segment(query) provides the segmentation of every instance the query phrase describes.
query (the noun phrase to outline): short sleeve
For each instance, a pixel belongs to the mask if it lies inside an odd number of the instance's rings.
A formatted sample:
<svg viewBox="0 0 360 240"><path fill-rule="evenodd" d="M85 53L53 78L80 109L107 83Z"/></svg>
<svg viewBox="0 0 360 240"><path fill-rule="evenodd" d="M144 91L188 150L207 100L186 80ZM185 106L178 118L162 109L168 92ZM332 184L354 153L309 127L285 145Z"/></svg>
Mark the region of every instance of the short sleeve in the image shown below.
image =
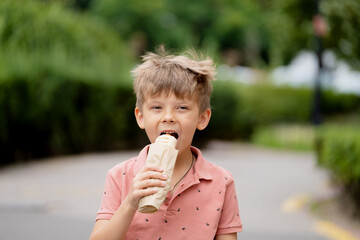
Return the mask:
<svg viewBox="0 0 360 240"><path fill-rule="evenodd" d="M109 170L106 178L104 190L103 194L100 208L97 214L96 220L103 219L109 220L113 216L115 212L119 207L121 203L121 191L119 186L121 186L121 178L116 178L115 174L110 170Z"/></svg>
<svg viewBox="0 0 360 240"><path fill-rule="evenodd" d="M217 232L216 235L227 234L229 233L240 232L242 231L242 223L240 217L238 203L238 199L236 193L234 182L232 177L230 176L228 179L229 183L227 186L225 194L224 202L220 219Z"/></svg>

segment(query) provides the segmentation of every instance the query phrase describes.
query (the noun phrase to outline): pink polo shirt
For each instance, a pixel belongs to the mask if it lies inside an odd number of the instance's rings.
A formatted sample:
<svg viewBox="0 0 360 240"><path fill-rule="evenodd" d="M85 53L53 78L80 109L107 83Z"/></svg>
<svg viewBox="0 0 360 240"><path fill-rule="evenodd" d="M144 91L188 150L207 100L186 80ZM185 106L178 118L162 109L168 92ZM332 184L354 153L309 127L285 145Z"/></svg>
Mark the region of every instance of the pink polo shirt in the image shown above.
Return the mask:
<svg viewBox="0 0 360 240"><path fill-rule="evenodd" d="M242 224L240 219L237 198L233 178L230 172L205 160L202 155L199 149L192 147L193 152L197 158L192 170L185 177L173 195L168 194L167 197L158 212L152 214L136 213L126 236L126 239L136 239L140 240L149 239L191 239L204 240L213 239L215 235L238 232L242 231ZM128 194L132 184L133 179L138 172L144 167L149 146L146 146L138 156L121 163L109 170L106 180L105 187L100 210L98 211L96 219L110 219Z"/></svg>

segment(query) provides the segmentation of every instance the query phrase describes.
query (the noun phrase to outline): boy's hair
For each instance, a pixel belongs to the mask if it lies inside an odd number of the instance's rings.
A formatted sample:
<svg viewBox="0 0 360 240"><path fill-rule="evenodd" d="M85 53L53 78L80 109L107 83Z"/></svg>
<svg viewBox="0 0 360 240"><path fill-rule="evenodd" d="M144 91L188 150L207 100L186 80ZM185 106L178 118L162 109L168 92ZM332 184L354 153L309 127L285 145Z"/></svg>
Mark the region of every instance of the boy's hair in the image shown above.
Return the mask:
<svg viewBox="0 0 360 240"><path fill-rule="evenodd" d="M143 63L136 67L132 72L134 79L134 89L137 99L136 105L141 111L146 97L158 95L162 93L168 94L173 93L178 97L197 97L199 105L200 112L204 111L208 108L210 108L210 98L212 90L212 86L211 81L215 79L215 68L212 60L208 57L202 61L200 59L194 50L187 51L182 55L176 56L167 54L163 46L160 46L156 53L148 53L142 57Z"/></svg>

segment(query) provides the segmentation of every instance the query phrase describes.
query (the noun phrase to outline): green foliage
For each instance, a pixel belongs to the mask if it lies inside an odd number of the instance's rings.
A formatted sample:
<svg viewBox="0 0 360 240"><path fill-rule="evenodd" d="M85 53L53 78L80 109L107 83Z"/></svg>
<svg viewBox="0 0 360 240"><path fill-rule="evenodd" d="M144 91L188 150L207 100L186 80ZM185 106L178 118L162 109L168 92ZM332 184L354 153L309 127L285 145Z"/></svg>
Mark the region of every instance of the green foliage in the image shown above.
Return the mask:
<svg viewBox="0 0 360 240"><path fill-rule="evenodd" d="M305 49L316 50L316 45L312 21L313 17L317 12L316 1L310 0L272 0L268 2L270 6L266 12L267 14L265 23L268 30L269 28L270 44L270 53L271 63L274 65L289 63L294 56L300 51ZM356 69L360 69L360 43L358 29L360 22L360 0L346 0L342 1L332 0L323 0L319 1L319 13L323 15L328 26L328 33L323 39L324 49L329 49L335 52L341 58L347 61Z"/></svg>
<svg viewBox="0 0 360 240"><path fill-rule="evenodd" d="M253 132L258 126L280 123L301 123L308 122L310 118L311 96L311 91L308 89L297 89L289 87L278 87L270 85L240 85L238 89L239 103L235 114L236 124L234 127L237 133L241 134L246 139L250 139Z"/></svg>
<svg viewBox="0 0 360 240"><path fill-rule="evenodd" d="M295 124L279 124L281 125L266 126L258 127L252 136L251 142L263 146L282 149L302 151L309 151L314 150L314 130L312 126Z"/></svg>
<svg viewBox="0 0 360 240"><path fill-rule="evenodd" d="M104 24L95 19L66 10L58 4L47 4L34 1L14 1L6 0L0 2L0 143L1 163L9 162L14 160L46 156L50 154L81 152L87 150L99 150L112 149L122 144L125 140L128 133L129 119L132 115L132 106L130 115L129 105L133 106L133 97L128 73L131 60L124 45L117 35Z"/></svg>
<svg viewBox="0 0 360 240"><path fill-rule="evenodd" d="M343 0L345 1L328 0L322 1L321 9L327 19L329 26L329 31L328 35L325 39L326 47L336 52L339 57L346 60L356 69L360 69L360 35L358 30L360 23L360 0Z"/></svg>
<svg viewBox="0 0 360 240"><path fill-rule="evenodd" d="M302 124L309 123L311 118L313 95L312 90L304 88L278 87L271 85L246 85L230 81L217 81L214 85L213 99L212 103L213 113L208 129L202 135L213 138L232 139L250 139L254 132L259 127L265 127L280 124ZM348 94L336 94L329 92L324 92L322 101L324 108L323 114L327 117L338 114L353 114L359 109L359 96Z"/></svg>
<svg viewBox="0 0 360 240"><path fill-rule="evenodd" d="M293 122L295 121L304 122L309 120L309 108L311 105L311 100L312 94L311 90L303 88L280 87L276 87L271 85L262 85L246 86L246 85L241 88L241 95L243 99L243 103L241 109L244 113L244 114L253 116L253 121L259 124L278 122Z"/></svg>
<svg viewBox="0 0 360 240"><path fill-rule="evenodd" d="M38 78L44 76L71 76L80 80L91 81L101 80L105 82L119 81L125 77L124 69L128 68L130 61L125 47L116 34L105 25L97 20L68 11L57 4L43 4L36 1L16 1L4 0L0 4L0 80L9 79L15 76L27 78Z"/></svg>
<svg viewBox="0 0 360 240"><path fill-rule="evenodd" d="M338 178L345 183L360 179L360 125L348 126L342 126L326 125L318 130L318 136L319 146L318 153L319 159L319 164L331 170L336 176Z"/></svg>
<svg viewBox="0 0 360 240"><path fill-rule="evenodd" d="M353 94L339 93L335 93L331 91L323 91L322 94L322 102L321 107L323 112L327 115L335 115L360 112L360 96L355 95Z"/></svg>
<svg viewBox="0 0 360 240"><path fill-rule="evenodd" d="M339 182L343 187L343 196L350 204L354 206L353 213L360 217L360 198L359 200L360 192L360 124L345 126L335 125L326 125L320 128L317 133L317 152L319 165L328 169L332 174L335 180Z"/></svg>
<svg viewBox="0 0 360 240"><path fill-rule="evenodd" d="M289 63L302 49L313 50L317 48L312 21L315 14L319 11L325 18L329 27L329 33L323 38L324 48L333 50L342 58L349 62L356 68L360 68L359 53L360 44L358 30L360 15L360 0L324 0L320 1L308 0L244 0L240 1L226 0L200 0L196 1L186 0L181 1L171 0L156 0L149 2L134 0L60 0L82 8L90 3L90 12L106 20L119 34L132 42L136 54L140 55L145 51L153 50L157 46L162 43L171 48L180 49L191 47L222 56L226 63L256 66L283 65Z"/></svg>
<svg viewBox="0 0 360 240"><path fill-rule="evenodd" d="M84 11L88 9L91 4L92 0L35 0L37 1L41 1L49 3L56 2L61 4L64 6L75 9L79 11Z"/></svg>
<svg viewBox="0 0 360 240"><path fill-rule="evenodd" d="M290 62L296 55L300 51L306 49L314 49L312 25L311 22L313 16L316 10L315 1L311 0L289 0L285 1L281 0L270 0L270 6L267 10L268 15L267 16L266 27L270 32L270 58L272 65L286 64Z"/></svg>
<svg viewBox="0 0 360 240"><path fill-rule="evenodd" d="M212 116L209 125L206 130L205 129L206 134L204 134L205 138L213 138L232 139L239 138L238 134L234 131L234 127L236 124L235 114L238 108L239 100L238 102L237 90L238 86L236 83L230 82L216 81L214 84L214 88L211 101L212 109Z"/></svg>
<svg viewBox="0 0 360 240"><path fill-rule="evenodd" d="M136 141L136 135L128 141L131 132L129 128L134 120L133 115L134 97L132 93L131 85L105 85L101 83L75 81L71 79L61 79L51 78L46 85L39 81L29 81L25 79L16 79L0 83L1 106L0 111L0 148L2 163L9 161L43 157L50 155L75 153L87 151L99 151L122 148L133 144L132 140Z"/></svg>
<svg viewBox="0 0 360 240"><path fill-rule="evenodd" d="M142 54L144 50L152 50L160 44L164 43L169 48L181 49L192 47L216 54L219 51L233 50L237 55L236 63L247 64L257 64L266 61L268 40L267 35L267 29L264 28L264 19L262 14L264 7L259 2L247 0L243 1L221 0L200 0L196 1L188 0L181 1L171 0L158 0L147 2L136 0L94 0L91 12L98 16L107 20L120 34L133 43L136 53Z"/></svg>

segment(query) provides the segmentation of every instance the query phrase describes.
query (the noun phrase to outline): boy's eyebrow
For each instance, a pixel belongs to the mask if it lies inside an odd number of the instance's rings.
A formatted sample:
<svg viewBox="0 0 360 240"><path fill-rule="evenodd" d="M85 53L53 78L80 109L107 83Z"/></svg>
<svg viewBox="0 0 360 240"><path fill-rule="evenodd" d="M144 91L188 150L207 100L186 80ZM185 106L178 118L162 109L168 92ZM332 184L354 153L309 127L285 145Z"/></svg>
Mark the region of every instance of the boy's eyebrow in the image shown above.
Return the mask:
<svg viewBox="0 0 360 240"><path fill-rule="evenodd" d="M191 100L187 99L179 99L175 102L178 104L192 104L193 102ZM164 101L155 99L148 99L146 102L149 104L160 104L164 103Z"/></svg>
<svg viewBox="0 0 360 240"><path fill-rule="evenodd" d="M148 102L146 103L150 105L155 104L162 104L163 102L162 101L154 100L145 101Z"/></svg>
<svg viewBox="0 0 360 240"><path fill-rule="evenodd" d="M162 102L159 98L155 97L149 97L144 101L153 102Z"/></svg>
<svg viewBox="0 0 360 240"><path fill-rule="evenodd" d="M190 100L184 99L182 99L178 101L179 103L184 104L190 104L194 103Z"/></svg>

